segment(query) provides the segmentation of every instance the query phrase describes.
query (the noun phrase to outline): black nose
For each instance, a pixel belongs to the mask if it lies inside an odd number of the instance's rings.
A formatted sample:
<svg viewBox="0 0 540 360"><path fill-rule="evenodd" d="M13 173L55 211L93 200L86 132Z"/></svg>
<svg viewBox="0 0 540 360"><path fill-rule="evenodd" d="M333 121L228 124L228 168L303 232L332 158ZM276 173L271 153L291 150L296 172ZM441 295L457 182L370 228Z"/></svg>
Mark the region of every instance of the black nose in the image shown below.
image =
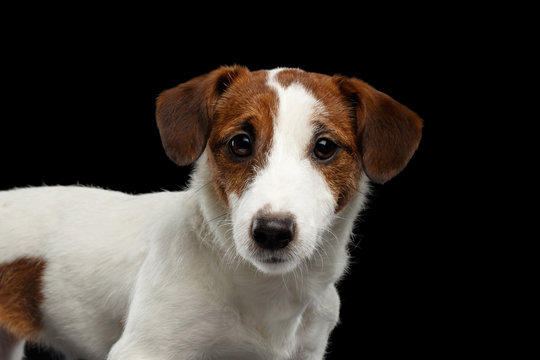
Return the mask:
<svg viewBox="0 0 540 360"><path fill-rule="evenodd" d="M292 240L295 234L295 223L292 216L260 216L262 217L255 218L252 224L251 230L251 234L254 240L261 248L275 250L286 247Z"/></svg>

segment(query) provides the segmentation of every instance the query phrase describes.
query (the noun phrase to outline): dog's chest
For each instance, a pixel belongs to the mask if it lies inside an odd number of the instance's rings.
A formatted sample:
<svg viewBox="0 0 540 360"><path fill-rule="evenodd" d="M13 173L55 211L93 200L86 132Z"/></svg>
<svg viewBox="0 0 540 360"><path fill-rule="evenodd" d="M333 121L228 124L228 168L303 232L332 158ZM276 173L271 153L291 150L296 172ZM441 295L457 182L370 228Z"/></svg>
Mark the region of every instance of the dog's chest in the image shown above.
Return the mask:
<svg viewBox="0 0 540 360"><path fill-rule="evenodd" d="M291 284L284 283L282 279L261 284L255 284L237 277L236 281L232 281L231 292L228 303L222 311L228 312L226 330L220 342L216 342L208 349L209 355L219 355L219 359L293 359L301 340L301 334L300 330L304 313L309 303L294 290Z"/></svg>
<svg viewBox="0 0 540 360"><path fill-rule="evenodd" d="M292 359L297 352L299 343L298 334L298 329L301 322L301 317L299 317L292 322L287 320L281 321L260 321L253 319L248 319L244 316L240 316L236 321L231 323L222 339L216 342L214 337L209 347L205 349L203 358L211 358L216 357L220 359L248 359L252 360L261 359Z"/></svg>

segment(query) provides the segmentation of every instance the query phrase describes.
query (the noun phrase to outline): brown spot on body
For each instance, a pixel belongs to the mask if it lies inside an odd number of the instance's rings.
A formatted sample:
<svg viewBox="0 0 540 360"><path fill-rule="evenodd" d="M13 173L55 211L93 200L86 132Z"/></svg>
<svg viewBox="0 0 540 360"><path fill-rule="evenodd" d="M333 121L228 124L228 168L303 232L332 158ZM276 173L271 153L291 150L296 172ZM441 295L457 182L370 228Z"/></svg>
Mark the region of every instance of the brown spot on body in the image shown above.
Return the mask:
<svg viewBox="0 0 540 360"><path fill-rule="evenodd" d="M32 339L37 335L42 326L42 315L40 310L40 306L43 301L42 284L42 278L46 266L46 262L39 258L24 257L15 260L9 263L0 264L0 326L18 338Z"/></svg>

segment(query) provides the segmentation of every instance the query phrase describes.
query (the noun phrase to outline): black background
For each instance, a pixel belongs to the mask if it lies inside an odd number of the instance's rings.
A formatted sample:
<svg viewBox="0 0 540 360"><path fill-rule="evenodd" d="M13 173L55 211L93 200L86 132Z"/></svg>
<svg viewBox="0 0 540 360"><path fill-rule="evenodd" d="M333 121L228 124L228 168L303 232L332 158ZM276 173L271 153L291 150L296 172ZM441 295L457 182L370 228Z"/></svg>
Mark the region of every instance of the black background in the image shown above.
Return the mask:
<svg viewBox="0 0 540 360"><path fill-rule="evenodd" d="M149 13L144 16L120 12L113 15L74 12L65 17L45 18L34 12L31 17L17 15L17 20L4 35L2 78L3 97L0 118L0 190L30 185L82 184L135 193L179 189L186 184L190 168L179 168L169 161L162 148L154 117L154 101L160 92L221 65L242 64L253 70L285 66L329 74L339 73L360 78L417 112L425 120L424 135L418 151L404 171L384 186L375 186L371 199L356 228L351 268L339 286L342 301L341 324L334 330L330 342L328 359L406 355L429 358L462 354L463 349L481 342L478 330L485 313L472 294L485 284L477 272L471 273L472 245L455 239L454 235L463 233L470 219L467 211L455 211L460 200L458 190L463 184L463 148L467 142L461 127L471 88L462 89L460 84L469 82L469 70L480 67L474 56L483 41L464 41L479 35L457 33L461 24L471 21L465 16L450 13L450 20L437 13L387 18L385 12L348 14L350 9L331 10L314 18L301 11L277 13L265 21L256 17L224 15L213 21L197 11L174 12L165 19ZM29 359L37 359L41 356L35 350ZM170 9L159 9L160 17Z"/></svg>

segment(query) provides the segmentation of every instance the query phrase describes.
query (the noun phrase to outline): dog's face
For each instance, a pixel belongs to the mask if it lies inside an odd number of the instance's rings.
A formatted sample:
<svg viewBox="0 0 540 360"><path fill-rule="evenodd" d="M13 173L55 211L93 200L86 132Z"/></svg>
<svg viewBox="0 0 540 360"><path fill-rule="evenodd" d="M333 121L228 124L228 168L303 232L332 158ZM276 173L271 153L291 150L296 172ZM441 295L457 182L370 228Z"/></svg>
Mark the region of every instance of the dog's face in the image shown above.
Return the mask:
<svg viewBox="0 0 540 360"><path fill-rule="evenodd" d="M333 221L357 193L363 176L367 175L372 181L383 183L401 171L414 152L420 139L422 122L412 111L359 80L304 72L297 69L281 69L251 72L243 67L223 67L166 91L158 97L157 120L167 154L179 165L191 164L206 150L214 188L225 207L229 210L233 226L233 237L237 253L265 273L284 273L292 270L318 250Z"/></svg>

